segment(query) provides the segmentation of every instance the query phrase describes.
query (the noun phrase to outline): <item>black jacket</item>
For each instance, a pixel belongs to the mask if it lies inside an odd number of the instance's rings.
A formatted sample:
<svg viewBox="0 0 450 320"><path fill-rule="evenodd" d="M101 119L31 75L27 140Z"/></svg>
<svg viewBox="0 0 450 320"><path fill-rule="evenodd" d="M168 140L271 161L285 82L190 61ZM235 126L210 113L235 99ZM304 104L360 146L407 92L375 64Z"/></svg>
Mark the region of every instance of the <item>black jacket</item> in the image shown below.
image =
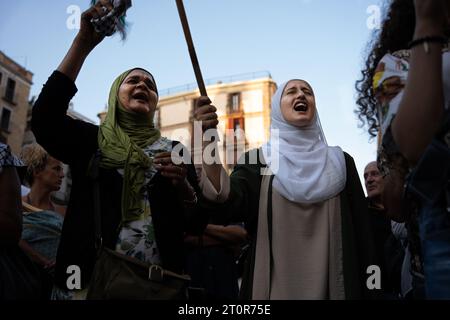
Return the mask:
<svg viewBox="0 0 450 320"><path fill-rule="evenodd" d="M56 283L61 288L66 288L67 268L72 265L80 266L83 289L88 283L95 263L96 253L94 238L93 181L87 176L90 162L98 148L97 138L98 126L70 118L66 113L70 101L77 91L75 83L62 73L55 71L49 78L33 108L32 129L37 141L55 158L71 166L72 189L57 256L56 273ZM194 209L185 209L183 204L174 197L175 191L170 181L158 174L154 178L149 194L156 239L160 253L163 267L176 272L183 272L183 238L185 230L194 233L201 232L206 225L208 217L199 204ZM99 178L103 244L114 250L120 229L121 213L122 176L114 169L99 169ZM188 167L188 180L194 188L201 201L201 193L198 186L194 167L191 163Z"/></svg>

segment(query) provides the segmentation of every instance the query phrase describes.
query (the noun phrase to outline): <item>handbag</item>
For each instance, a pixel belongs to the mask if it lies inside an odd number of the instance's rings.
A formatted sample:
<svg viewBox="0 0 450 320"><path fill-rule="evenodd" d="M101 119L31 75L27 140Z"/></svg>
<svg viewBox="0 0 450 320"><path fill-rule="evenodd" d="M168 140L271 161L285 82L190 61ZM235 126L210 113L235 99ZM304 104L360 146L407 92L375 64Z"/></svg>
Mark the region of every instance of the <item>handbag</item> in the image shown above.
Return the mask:
<svg viewBox="0 0 450 320"><path fill-rule="evenodd" d="M139 260L116 252L104 247L100 251L92 276L87 296L87 300L183 300L187 299L187 286L191 277L184 275L180 275L164 269L159 266L146 263Z"/></svg>
<svg viewBox="0 0 450 320"><path fill-rule="evenodd" d="M184 300L188 299L188 287L190 280L189 275L181 275L165 269L158 265L147 263L137 259L114 251L103 246L101 232L101 222L100 199L98 176L98 168L101 154L99 149L94 156L90 167L89 174L94 183L93 187L94 197L94 211L96 246L98 251L97 258L91 278L87 295L87 300Z"/></svg>

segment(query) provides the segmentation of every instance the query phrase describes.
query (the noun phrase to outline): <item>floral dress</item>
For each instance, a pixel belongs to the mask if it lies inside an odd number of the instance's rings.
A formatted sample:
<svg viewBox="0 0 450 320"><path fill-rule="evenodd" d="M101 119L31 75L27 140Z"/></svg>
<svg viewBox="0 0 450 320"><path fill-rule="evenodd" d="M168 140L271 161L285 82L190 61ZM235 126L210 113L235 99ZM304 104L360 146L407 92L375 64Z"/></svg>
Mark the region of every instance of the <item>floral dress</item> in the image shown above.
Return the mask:
<svg viewBox="0 0 450 320"><path fill-rule="evenodd" d="M151 195L147 194L146 187L143 196L144 207L146 212L143 216L148 217L141 220L129 222L123 225L121 229L116 247L116 251L118 252L152 264L161 264L158 248L155 239L155 233L150 208L150 199ZM161 138L150 146L149 146L142 150L150 157L152 158L157 154L163 152L172 152L172 141L166 138ZM153 178L157 172L153 165L146 173L146 179L145 184L147 185L151 184ZM123 171L122 169L118 171L123 175Z"/></svg>
<svg viewBox="0 0 450 320"><path fill-rule="evenodd" d="M133 221L123 224L119 234L115 250L120 253L140 260L146 262L154 264L161 264L161 261L158 248L155 237L154 227L150 207L150 201L151 195L148 195L146 186L150 185L157 172L155 167L151 166L145 174L146 178L142 193L142 199L146 211L142 220ZM79 291L73 291L63 290L54 286L52 294L52 300L85 300L89 288ZM144 153L148 155L150 158L154 158L156 154L163 152L172 152L172 141L164 137L162 137L152 144L143 149ZM118 172L123 176L124 170L118 168Z"/></svg>

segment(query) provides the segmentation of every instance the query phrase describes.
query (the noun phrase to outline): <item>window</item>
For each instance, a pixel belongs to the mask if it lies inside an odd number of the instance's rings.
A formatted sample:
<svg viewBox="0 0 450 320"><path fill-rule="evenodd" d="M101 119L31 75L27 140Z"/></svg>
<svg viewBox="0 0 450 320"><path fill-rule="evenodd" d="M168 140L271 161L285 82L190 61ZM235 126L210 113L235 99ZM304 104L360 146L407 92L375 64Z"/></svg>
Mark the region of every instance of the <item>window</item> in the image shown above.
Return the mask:
<svg viewBox="0 0 450 320"><path fill-rule="evenodd" d="M12 79L8 79L5 95L5 99L10 102L13 102L15 92L16 82L13 80Z"/></svg>
<svg viewBox="0 0 450 320"><path fill-rule="evenodd" d="M232 131L227 131L227 135L225 138L225 157L228 168L230 171L234 167L238 160L242 155L245 151L247 145L244 132L245 121L244 117L236 117L228 119L228 125L227 129Z"/></svg>
<svg viewBox="0 0 450 320"><path fill-rule="evenodd" d="M0 126L1 130L8 132L9 132L9 127L11 115L11 111L3 107L0 120Z"/></svg>
<svg viewBox="0 0 450 320"><path fill-rule="evenodd" d="M241 123L242 120L238 118L234 119L233 120L233 127L234 131L239 130L243 129L242 128Z"/></svg>
<svg viewBox="0 0 450 320"><path fill-rule="evenodd" d="M2 73L0 71L0 85L1 87L2 77Z"/></svg>
<svg viewBox="0 0 450 320"><path fill-rule="evenodd" d="M244 117L233 117L228 119L228 124L227 129L232 129L234 133L235 132L238 130L245 130L245 121Z"/></svg>
<svg viewBox="0 0 450 320"><path fill-rule="evenodd" d="M240 94L238 93L234 93L230 95L229 106L229 113L237 113L241 111L240 100Z"/></svg>

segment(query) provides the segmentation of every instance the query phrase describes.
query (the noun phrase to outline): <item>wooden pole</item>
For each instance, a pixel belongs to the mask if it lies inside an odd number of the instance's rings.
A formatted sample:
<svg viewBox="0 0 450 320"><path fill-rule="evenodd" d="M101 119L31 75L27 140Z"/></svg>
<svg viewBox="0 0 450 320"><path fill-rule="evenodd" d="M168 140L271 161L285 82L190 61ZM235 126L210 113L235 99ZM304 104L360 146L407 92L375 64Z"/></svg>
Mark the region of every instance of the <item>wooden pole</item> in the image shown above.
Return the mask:
<svg viewBox="0 0 450 320"><path fill-rule="evenodd" d="M183 3L183 0L176 0L177 7L181 22L183 30L186 40L189 52L196 79L200 92L201 96L207 96L207 92L206 89L199 64L191 34L187 18Z"/></svg>

